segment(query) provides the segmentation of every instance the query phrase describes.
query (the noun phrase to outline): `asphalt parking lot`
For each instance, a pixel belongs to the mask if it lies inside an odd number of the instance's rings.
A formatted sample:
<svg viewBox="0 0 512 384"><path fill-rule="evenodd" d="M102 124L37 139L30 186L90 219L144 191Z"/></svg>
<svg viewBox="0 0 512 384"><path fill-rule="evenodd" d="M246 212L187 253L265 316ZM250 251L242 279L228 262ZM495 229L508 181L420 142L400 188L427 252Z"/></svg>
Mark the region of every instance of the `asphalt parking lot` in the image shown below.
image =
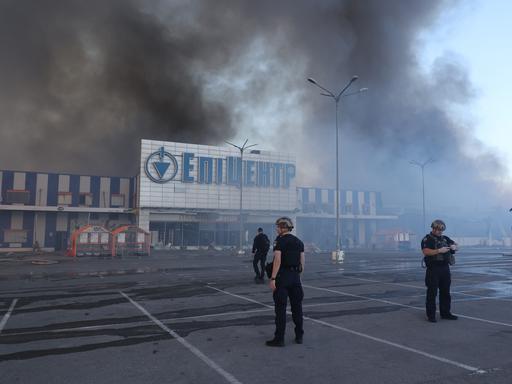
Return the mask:
<svg viewBox="0 0 512 384"><path fill-rule="evenodd" d="M461 251L452 270L452 309L460 318L456 321L439 320L435 325L424 320L424 275L418 252L348 252L344 263L333 263L327 254L307 255L307 268L303 277L305 326L304 345L293 343L293 325L289 319L285 348L268 348L263 343L273 336L274 322L272 297L268 285L254 284L251 257L209 252L162 251L145 258L101 259L91 257L76 259L47 255L38 257L40 263L34 264L34 258L1 257L0 262L0 383L11 383L382 383L512 383L512 257L498 252Z"/></svg>

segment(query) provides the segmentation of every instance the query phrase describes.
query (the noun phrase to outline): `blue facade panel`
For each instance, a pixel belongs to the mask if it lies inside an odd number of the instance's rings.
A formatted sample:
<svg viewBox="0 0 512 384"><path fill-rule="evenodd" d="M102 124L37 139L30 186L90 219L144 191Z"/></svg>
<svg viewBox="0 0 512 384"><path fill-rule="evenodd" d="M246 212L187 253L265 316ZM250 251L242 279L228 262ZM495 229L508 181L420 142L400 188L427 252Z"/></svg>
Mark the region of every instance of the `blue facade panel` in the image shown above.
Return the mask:
<svg viewBox="0 0 512 384"><path fill-rule="evenodd" d="M35 212L23 212L23 224L22 228L27 231L27 241L21 245L23 246L21 247L32 247L33 243L33 239L34 221Z"/></svg>
<svg viewBox="0 0 512 384"><path fill-rule="evenodd" d="M307 188L301 188L302 190L302 202L304 203L308 203L309 201L309 189Z"/></svg>
<svg viewBox="0 0 512 384"><path fill-rule="evenodd" d="M376 207L377 213L379 213L383 206L382 200L382 196L381 192L376 192Z"/></svg>
<svg viewBox="0 0 512 384"><path fill-rule="evenodd" d="M70 175L70 186L69 190L72 194L72 202L71 206L78 206L79 204L80 176L76 175Z"/></svg>
<svg viewBox="0 0 512 384"><path fill-rule="evenodd" d="M113 194L119 194L120 192L120 178L118 177L111 177L110 180L110 193Z"/></svg>
<svg viewBox="0 0 512 384"><path fill-rule="evenodd" d="M25 189L29 191L30 192L29 197L29 205L35 205L36 203L36 198L38 194L38 191L36 190L37 178L37 174L33 172L27 172L25 175Z"/></svg>
<svg viewBox="0 0 512 384"><path fill-rule="evenodd" d="M334 205L334 194L335 196L334 190L330 189L328 191L328 203L332 205Z"/></svg>
<svg viewBox="0 0 512 384"><path fill-rule="evenodd" d="M57 174L49 174L48 177L48 184L47 201L47 205L50 206L57 206L58 202L58 182L59 178Z"/></svg>
<svg viewBox="0 0 512 384"><path fill-rule="evenodd" d="M51 213L46 213L46 224L45 243L44 241L45 247L55 247L56 225L57 217L57 213L53 212L49 212Z"/></svg>
<svg viewBox="0 0 512 384"><path fill-rule="evenodd" d="M321 206L322 202L322 190L319 188L315 188L315 203L317 206Z"/></svg>
<svg viewBox="0 0 512 384"><path fill-rule="evenodd" d="M11 223L11 212L7 211L0 211L0 244L2 244L4 240L4 231L8 229L10 229Z"/></svg>
<svg viewBox="0 0 512 384"><path fill-rule="evenodd" d="M130 208L134 208L135 206L135 185L136 179L137 178L133 177L131 179L130 177L129 188L129 197L128 205Z"/></svg>
<svg viewBox="0 0 512 384"><path fill-rule="evenodd" d="M78 218L78 213L76 212L69 212L68 215L68 220L69 225L68 230L69 232L73 232L76 228L76 224L72 225L72 221L76 223Z"/></svg>
<svg viewBox="0 0 512 384"><path fill-rule="evenodd" d="M92 195L92 207L99 207L100 197L100 192L101 178L98 176L92 176L90 180L90 187Z"/></svg>
<svg viewBox="0 0 512 384"><path fill-rule="evenodd" d="M0 198L1 202L4 202L6 198L7 194L6 195L7 190L11 190L13 188L14 178L14 172L10 171L3 171L2 186L2 187L1 191L2 195Z"/></svg>
<svg viewBox="0 0 512 384"><path fill-rule="evenodd" d="M359 221L360 220L353 220L353 236L355 243L356 244L360 244Z"/></svg>
<svg viewBox="0 0 512 384"><path fill-rule="evenodd" d="M352 206L353 210L353 214L359 214L362 212L359 212L359 195L357 191L352 191L353 200L353 204Z"/></svg>

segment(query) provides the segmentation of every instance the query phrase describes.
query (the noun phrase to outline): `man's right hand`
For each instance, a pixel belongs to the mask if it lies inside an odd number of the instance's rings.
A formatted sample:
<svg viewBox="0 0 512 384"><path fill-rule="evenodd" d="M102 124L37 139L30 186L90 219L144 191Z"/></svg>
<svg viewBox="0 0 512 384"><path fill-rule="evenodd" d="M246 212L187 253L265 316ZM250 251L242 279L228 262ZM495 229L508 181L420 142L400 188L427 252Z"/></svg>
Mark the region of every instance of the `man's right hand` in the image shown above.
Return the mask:
<svg viewBox="0 0 512 384"><path fill-rule="evenodd" d="M438 253L443 254L449 251L450 249L450 247L441 247L443 248L439 248L438 251L437 249Z"/></svg>

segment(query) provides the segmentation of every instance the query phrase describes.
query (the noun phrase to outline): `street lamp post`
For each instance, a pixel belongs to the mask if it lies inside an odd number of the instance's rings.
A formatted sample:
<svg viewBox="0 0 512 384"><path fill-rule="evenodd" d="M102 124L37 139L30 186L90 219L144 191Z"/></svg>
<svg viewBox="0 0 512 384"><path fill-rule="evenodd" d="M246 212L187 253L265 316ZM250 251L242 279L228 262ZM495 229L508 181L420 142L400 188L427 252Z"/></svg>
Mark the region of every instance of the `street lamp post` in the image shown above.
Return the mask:
<svg viewBox="0 0 512 384"><path fill-rule="evenodd" d="M242 146L238 146L230 142L226 141L226 143L236 148L240 151L240 172L239 176L240 186L239 213L240 236L239 237L239 249L238 254L244 254L243 245L243 186L243 155L245 150L252 147L256 146L258 144L247 145L248 140L247 138Z"/></svg>
<svg viewBox="0 0 512 384"><path fill-rule="evenodd" d="M422 184L422 209L423 225L423 229L427 228L426 227L425 203L425 191L424 174L424 170L425 166L434 161L431 157L429 159L423 162L423 163L413 160L409 161L410 164L417 166L421 168Z"/></svg>
<svg viewBox="0 0 512 384"><path fill-rule="evenodd" d="M339 185L340 176L339 145L339 129L338 125L339 103L342 97L348 96L367 91L367 88L362 88L357 91L347 94L345 93L351 85L354 82L359 78L355 74L342 90L336 95L332 92L318 83L315 79L310 78L306 79L311 83L324 91L321 95L332 98L335 102L336 114L336 170L336 208L335 206L336 214L336 244L335 259L339 260L343 259L343 251L341 250L340 237L341 226L339 208L339 200L340 196Z"/></svg>

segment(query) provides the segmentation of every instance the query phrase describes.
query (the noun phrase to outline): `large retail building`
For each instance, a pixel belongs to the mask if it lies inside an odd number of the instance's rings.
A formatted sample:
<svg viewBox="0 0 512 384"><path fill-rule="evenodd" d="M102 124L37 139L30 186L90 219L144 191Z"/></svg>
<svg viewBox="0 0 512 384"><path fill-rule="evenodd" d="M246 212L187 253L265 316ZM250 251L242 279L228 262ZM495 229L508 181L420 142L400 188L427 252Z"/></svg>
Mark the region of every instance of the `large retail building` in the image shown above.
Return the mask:
<svg viewBox="0 0 512 384"><path fill-rule="evenodd" d="M298 187L296 183L296 160L294 154L254 150L245 152L241 161L240 152L234 148L149 140L141 140L140 155L140 174L130 178L0 170L0 251L29 250L36 240L41 248L61 250L66 249L71 232L85 224L101 225L109 229L121 224L134 223L151 232L153 245L171 247L238 246L240 230L240 174L242 178L244 239L249 244L258 226L263 228L272 234L274 220L281 215L291 216L296 222L297 232L306 242L314 243L321 248L328 249L334 245L335 211L334 204L335 190L329 189ZM340 209L342 221L342 241L346 247L371 247L380 222L394 220L395 216L383 215L380 192L341 190Z"/></svg>

